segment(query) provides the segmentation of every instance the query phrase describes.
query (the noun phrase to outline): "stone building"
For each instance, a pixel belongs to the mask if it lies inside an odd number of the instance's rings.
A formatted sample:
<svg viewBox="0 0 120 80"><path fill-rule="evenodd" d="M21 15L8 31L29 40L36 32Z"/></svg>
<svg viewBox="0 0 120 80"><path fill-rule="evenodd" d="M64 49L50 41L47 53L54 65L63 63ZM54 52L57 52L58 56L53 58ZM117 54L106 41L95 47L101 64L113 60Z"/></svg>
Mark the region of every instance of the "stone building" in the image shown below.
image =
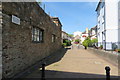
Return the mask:
<svg viewBox="0 0 120 80"><path fill-rule="evenodd" d="M60 25L56 25L53 21L50 16L46 14L38 4L37 2L29 2L31 3L25 2L20 2L10 3L4 2L6 3L2 3L2 26L0 26L0 41L2 45L0 45L2 47L0 48L2 55L2 78L9 78L13 77L23 71L30 67L44 58L50 55L55 52L61 48L61 23Z"/></svg>
<svg viewBox="0 0 120 80"><path fill-rule="evenodd" d="M53 22L58 26L62 26L62 25L58 17L51 17Z"/></svg>
<svg viewBox="0 0 120 80"><path fill-rule="evenodd" d="M62 31L62 42L63 44L63 40L67 39L68 41L69 36L67 35L69 34L64 31Z"/></svg>

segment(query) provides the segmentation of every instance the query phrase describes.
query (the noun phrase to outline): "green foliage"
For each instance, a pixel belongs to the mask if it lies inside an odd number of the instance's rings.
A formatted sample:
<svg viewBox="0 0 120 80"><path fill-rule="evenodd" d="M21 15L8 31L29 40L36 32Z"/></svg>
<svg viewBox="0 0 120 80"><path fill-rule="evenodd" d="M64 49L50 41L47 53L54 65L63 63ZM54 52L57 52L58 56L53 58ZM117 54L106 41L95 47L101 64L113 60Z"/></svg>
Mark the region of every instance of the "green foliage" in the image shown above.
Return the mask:
<svg viewBox="0 0 120 80"><path fill-rule="evenodd" d="M100 48L103 49L103 45L100 45Z"/></svg>
<svg viewBox="0 0 120 80"><path fill-rule="evenodd" d="M92 46L92 42L90 38L88 36L87 41L89 47Z"/></svg>
<svg viewBox="0 0 120 80"><path fill-rule="evenodd" d="M73 34L68 34L69 37L73 37Z"/></svg>
<svg viewBox="0 0 120 80"><path fill-rule="evenodd" d="M120 53L120 49L118 49L119 54Z"/></svg>
<svg viewBox="0 0 120 80"><path fill-rule="evenodd" d="M84 40L82 43L83 46L88 47L88 43L87 40Z"/></svg>
<svg viewBox="0 0 120 80"><path fill-rule="evenodd" d="M97 37L96 39L91 40L92 43L97 43L98 41Z"/></svg>
<svg viewBox="0 0 120 80"><path fill-rule="evenodd" d="M62 46L65 46L63 47L67 46L67 43L62 43Z"/></svg>
<svg viewBox="0 0 120 80"><path fill-rule="evenodd" d="M70 46L71 45L71 41L69 40L63 40L63 46Z"/></svg>
<svg viewBox="0 0 120 80"><path fill-rule="evenodd" d="M87 47L90 46L88 47L92 46L92 43L90 38L88 37L83 41L82 45L86 47Z"/></svg>
<svg viewBox="0 0 120 80"><path fill-rule="evenodd" d="M79 41L81 40L77 39L74 41L79 43Z"/></svg>

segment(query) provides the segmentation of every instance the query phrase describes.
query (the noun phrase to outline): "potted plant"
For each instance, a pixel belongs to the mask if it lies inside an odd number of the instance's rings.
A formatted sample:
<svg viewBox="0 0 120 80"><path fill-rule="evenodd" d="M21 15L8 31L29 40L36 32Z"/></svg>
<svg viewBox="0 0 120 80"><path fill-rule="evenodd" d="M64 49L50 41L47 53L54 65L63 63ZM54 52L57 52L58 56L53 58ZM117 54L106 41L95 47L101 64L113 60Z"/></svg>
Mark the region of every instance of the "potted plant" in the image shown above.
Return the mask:
<svg viewBox="0 0 120 80"><path fill-rule="evenodd" d="M118 52L118 49L115 49L115 52Z"/></svg>
<svg viewBox="0 0 120 80"><path fill-rule="evenodd" d="M100 49L103 49L103 45L100 45Z"/></svg>
<svg viewBox="0 0 120 80"><path fill-rule="evenodd" d="M115 53L116 52L120 53L120 49L115 49Z"/></svg>
<svg viewBox="0 0 120 80"><path fill-rule="evenodd" d="M120 53L120 49L118 49L118 53Z"/></svg>

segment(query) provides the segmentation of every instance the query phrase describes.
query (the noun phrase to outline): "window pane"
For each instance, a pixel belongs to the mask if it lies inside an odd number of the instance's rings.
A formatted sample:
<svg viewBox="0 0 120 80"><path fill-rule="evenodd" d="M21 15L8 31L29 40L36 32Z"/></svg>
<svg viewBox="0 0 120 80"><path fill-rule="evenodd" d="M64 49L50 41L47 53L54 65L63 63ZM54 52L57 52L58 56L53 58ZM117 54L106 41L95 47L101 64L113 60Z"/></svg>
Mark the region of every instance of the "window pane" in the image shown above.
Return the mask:
<svg viewBox="0 0 120 80"><path fill-rule="evenodd" d="M37 35L37 29L35 27L35 35Z"/></svg>
<svg viewBox="0 0 120 80"><path fill-rule="evenodd" d="M41 30L38 28L33 28L32 31L32 41L42 42L43 40L43 30Z"/></svg>
<svg viewBox="0 0 120 80"><path fill-rule="evenodd" d="M33 28L32 31L32 39L34 42L35 38L35 28Z"/></svg>
<svg viewBox="0 0 120 80"><path fill-rule="evenodd" d="M43 37L43 32L41 30L40 32L40 40L41 42L43 40L42 35Z"/></svg>
<svg viewBox="0 0 120 80"><path fill-rule="evenodd" d="M52 34L52 42L54 42L53 38L54 39L53 35Z"/></svg>
<svg viewBox="0 0 120 80"><path fill-rule="evenodd" d="M37 41L41 41L39 39L39 34L37 37Z"/></svg>
<svg viewBox="0 0 120 80"><path fill-rule="evenodd" d="M52 42L55 42L55 35L52 35Z"/></svg>
<svg viewBox="0 0 120 80"><path fill-rule="evenodd" d="M35 35L34 41L37 41L37 36Z"/></svg>
<svg viewBox="0 0 120 80"><path fill-rule="evenodd" d="M34 39L34 35L32 33L32 42Z"/></svg>

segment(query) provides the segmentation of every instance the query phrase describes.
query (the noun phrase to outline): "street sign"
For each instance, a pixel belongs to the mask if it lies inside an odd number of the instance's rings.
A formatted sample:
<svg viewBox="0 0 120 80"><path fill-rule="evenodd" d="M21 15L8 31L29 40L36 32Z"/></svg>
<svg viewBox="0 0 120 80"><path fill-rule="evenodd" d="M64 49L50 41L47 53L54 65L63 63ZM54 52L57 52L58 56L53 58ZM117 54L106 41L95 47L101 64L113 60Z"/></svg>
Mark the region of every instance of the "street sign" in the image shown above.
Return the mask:
<svg viewBox="0 0 120 80"><path fill-rule="evenodd" d="M12 22L16 24L20 25L20 18L16 17L17 16L12 15Z"/></svg>

